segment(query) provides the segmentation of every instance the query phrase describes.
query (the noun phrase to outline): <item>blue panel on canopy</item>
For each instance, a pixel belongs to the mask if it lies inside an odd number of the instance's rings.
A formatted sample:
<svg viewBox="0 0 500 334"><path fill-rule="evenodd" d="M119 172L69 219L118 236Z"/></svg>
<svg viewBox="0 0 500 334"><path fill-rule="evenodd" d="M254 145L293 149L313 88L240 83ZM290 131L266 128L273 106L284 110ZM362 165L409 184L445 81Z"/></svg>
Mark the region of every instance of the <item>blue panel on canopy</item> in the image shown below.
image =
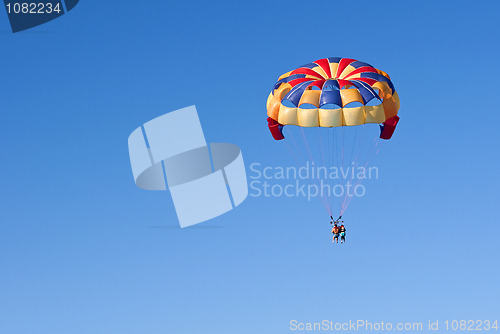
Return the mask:
<svg viewBox="0 0 500 334"><path fill-rule="evenodd" d="M387 82L392 91L393 94L395 90L395 89L391 81L386 77L377 73L368 72L364 73L361 73L360 77L363 78L371 78L380 81Z"/></svg>
<svg viewBox="0 0 500 334"><path fill-rule="evenodd" d="M289 76L282 79L276 82L274 89L280 88L279 87L282 83L286 83L292 80L306 77L306 74L295 74L290 76Z"/></svg>
<svg viewBox="0 0 500 334"><path fill-rule="evenodd" d="M292 90L285 96L284 100L287 100L291 102L294 106L298 106L298 104L305 90L313 80L311 80L299 84L292 88Z"/></svg>
<svg viewBox="0 0 500 334"><path fill-rule="evenodd" d="M327 58L330 63L339 63L342 58L338 57L331 57Z"/></svg>
<svg viewBox="0 0 500 334"><path fill-rule="evenodd" d="M323 85L322 89L325 91L339 90L340 88L339 84L337 80L333 79L334 80L327 80Z"/></svg>
<svg viewBox="0 0 500 334"><path fill-rule="evenodd" d="M357 69L358 68L367 66L368 67L374 67L369 64L364 62L358 61L356 61L352 63L349 65Z"/></svg>
<svg viewBox="0 0 500 334"><path fill-rule="evenodd" d="M339 106L340 107L342 107L342 101L340 93L340 91L338 90L327 91L323 90L320 97L319 103L320 107L321 107L327 104L335 104Z"/></svg>
<svg viewBox="0 0 500 334"><path fill-rule="evenodd" d="M357 88L360 93L365 104L367 103L374 98L379 98L375 91L367 84L361 81L351 80L351 83Z"/></svg>

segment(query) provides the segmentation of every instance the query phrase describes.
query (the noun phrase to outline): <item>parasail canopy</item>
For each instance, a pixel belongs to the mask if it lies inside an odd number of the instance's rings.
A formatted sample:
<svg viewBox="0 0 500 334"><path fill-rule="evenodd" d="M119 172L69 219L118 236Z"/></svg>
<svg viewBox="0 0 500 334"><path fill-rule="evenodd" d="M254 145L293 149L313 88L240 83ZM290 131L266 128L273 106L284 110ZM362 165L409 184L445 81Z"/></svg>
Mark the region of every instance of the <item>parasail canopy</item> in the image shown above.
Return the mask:
<svg viewBox="0 0 500 334"><path fill-rule="evenodd" d="M284 125L294 125L302 127L330 127L355 126L370 123L377 123L382 124L380 138L385 139L390 139L399 120L398 113L400 105L398 95L388 74L366 63L348 58L331 57L318 60L281 75L275 85L267 100L268 125L273 136L276 140L284 139L282 131Z"/></svg>

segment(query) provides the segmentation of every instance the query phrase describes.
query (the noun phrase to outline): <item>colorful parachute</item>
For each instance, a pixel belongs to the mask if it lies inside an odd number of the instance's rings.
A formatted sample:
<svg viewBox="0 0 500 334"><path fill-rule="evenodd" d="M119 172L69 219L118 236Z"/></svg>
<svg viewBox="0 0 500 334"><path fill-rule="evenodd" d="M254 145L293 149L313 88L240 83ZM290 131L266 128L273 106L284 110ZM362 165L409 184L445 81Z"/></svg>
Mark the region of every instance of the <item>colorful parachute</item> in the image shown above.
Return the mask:
<svg viewBox="0 0 500 334"><path fill-rule="evenodd" d="M343 214L354 196L349 190L360 186L361 182L367 178L366 169L379 151L381 139L391 139L398 122L399 98L388 74L366 63L352 59L331 57L318 60L281 75L268 97L267 104L268 125L274 139L281 140L285 138L283 133L285 125L296 125L285 129L290 139L283 142L294 159L302 166L311 166L312 175L320 175L309 181L321 189L321 199L330 215ZM380 124L380 132L374 127L368 123ZM333 204L338 197L338 210ZM342 187L342 192L335 191Z"/></svg>
<svg viewBox="0 0 500 334"><path fill-rule="evenodd" d="M286 73L280 76L268 98L267 103L268 124L272 134L276 140L284 139L281 128L285 125L297 125L303 127L333 127L361 125L367 123L382 123L380 139L390 139L398 122L399 98L388 74L366 63L347 58L330 57L318 60ZM377 105L366 105L375 98L381 103ZM345 107L355 102L363 105L354 107ZM317 108L302 108L303 105L311 105Z"/></svg>

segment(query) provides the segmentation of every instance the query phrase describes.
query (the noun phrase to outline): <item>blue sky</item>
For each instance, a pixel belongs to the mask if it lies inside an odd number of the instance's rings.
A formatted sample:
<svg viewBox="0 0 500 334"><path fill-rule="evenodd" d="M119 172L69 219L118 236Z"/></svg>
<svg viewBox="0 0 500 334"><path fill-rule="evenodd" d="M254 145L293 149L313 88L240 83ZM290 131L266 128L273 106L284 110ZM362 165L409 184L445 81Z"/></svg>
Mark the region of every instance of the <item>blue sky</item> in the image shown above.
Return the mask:
<svg viewBox="0 0 500 334"><path fill-rule="evenodd" d="M493 319L499 315L499 227L495 211L499 204L498 95L496 59L500 56L497 33L500 4L495 2L427 1L413 3L398 1L353 3L336 1L236 2L124 1L113 3L87 0L63 17L31 30L15 34L10 33L6 14L0 14L2 58L0 237L0 332L9 334L100 333L290 333L288 321L351 320L426 322L430 320ZM273 141L267 129L265 101L278 75L305 63L330 56L357 58L389 73L401 98L401 121L392 140L384 144L376 160L381 178L367 184L368 195L352 202L345 217L349 230L349 244L331 248L328 218L320 202L283 198L248 198L240 207L198 227L180 230L169 193L143 191L134 186L127 150L127 137L137 126L169 111L196 104L208 142L231 142L241 147L247 167L253 162L274 166L288 159L282 145Z"/></svg>

